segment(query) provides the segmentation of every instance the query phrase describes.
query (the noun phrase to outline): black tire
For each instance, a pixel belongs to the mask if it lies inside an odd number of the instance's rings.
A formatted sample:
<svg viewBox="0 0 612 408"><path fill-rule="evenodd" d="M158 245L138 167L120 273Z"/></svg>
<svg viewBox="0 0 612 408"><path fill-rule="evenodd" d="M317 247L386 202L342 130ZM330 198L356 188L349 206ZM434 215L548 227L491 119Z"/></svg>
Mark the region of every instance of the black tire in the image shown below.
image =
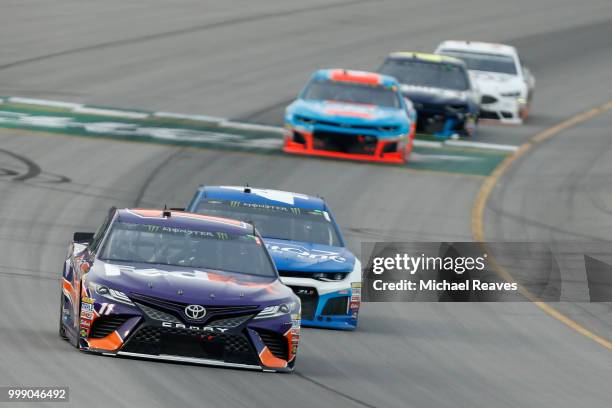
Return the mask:
<svg viewBox="0 0 612 408"><path fill-rule="evenodd" d="M59 325L59 335L62 339L67 341L69 340L67 334L66 336L66 331L64 326L62 322L63 313L63 309L64 295L62 289L60 292L60 298Z"/></svg>

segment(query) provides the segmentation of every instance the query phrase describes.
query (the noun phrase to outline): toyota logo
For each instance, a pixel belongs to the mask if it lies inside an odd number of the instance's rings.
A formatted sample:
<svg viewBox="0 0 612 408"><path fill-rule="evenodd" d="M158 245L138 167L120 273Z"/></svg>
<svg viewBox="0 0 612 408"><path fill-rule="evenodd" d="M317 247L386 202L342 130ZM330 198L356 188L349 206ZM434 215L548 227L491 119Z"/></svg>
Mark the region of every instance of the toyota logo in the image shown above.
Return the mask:
<svg viewBox="0 0 612 408"><path fill-rule="evenodd" d="M199 305L188 305L185 309L184 311L186 316L191 319L194 320L199 320L205 317L206 315L206 310L203 306Z"/></svg>

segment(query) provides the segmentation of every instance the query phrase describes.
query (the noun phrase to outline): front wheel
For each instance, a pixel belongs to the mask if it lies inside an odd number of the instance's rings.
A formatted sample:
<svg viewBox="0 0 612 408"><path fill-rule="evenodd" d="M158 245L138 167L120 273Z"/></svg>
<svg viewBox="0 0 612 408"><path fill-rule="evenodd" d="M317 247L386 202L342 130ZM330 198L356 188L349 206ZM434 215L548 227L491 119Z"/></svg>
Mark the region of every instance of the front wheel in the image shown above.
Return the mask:
<svg viewBox="0 0 612 408"><path fill-rule="evenodd" d="M68 336L67 336L65 327L63 323L64 307L64 296L63 291L60 291L60 303L59 324L59 336L63 339L67 341L68 341Z"/></svg>

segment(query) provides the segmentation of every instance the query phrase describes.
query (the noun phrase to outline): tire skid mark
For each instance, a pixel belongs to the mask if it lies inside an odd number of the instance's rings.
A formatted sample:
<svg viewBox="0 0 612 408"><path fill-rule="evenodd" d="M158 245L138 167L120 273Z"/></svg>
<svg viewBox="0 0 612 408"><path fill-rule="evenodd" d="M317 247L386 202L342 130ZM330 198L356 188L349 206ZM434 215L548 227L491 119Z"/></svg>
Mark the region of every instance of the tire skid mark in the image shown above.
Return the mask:
<svg viewBox="0 0 612 408"><path fill-rule="evenodd" d="M10 167L0 167L0 178L5 177L13 181L23 182L31 180L37 182L59 184L72 182L69 177L49 172L43 172L42 168L39 165L29 158L5 149L0 148L0 152L10 157L15 160L26 168L25 172L21 172Z"/></svg>
<svg viewBox="0 0 612 408"><path fill-rule="evenodd" d="M357 405L367 408L377 408L376 406L359 400L349 395L337 390L322 383L305 375L298 372L294 372L293 376L294 375L318 387L330 392L343 398Z"/></svg>
<svg viewBox="0 0 612 408"><path fill-rule="evenodd" d="M21 163L25 165L27 169L25 174L17 175L11 180L18 181L25 181L36 177L40 175L42 171L41 167L37 165L34 161L24 156L17 154L5 149L0 149L0 152L11 157ZM10 168L7 172L11 172Z"/></svg>

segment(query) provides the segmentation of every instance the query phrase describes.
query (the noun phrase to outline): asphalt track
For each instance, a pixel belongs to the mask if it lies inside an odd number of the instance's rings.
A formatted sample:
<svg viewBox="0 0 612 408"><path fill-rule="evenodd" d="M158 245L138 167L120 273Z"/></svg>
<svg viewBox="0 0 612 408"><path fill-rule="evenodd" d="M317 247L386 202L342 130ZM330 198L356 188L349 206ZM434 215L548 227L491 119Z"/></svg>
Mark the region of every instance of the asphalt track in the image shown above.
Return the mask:
<svg viewBox="0 0 612 408"><path fill-rule="evenodd" d="M363 240L471 240L470 212L483 178L420 172L343 162L176 148L0 130L0 385L66 385L71 387L71 406L298 407L498 407L609 407L611 403L612 354L607 350L549 316L532 304L370 304L363 306L359 330L354 333L305 330L296 374L280 375L92 356L79 353L57 337L58 272L71 231L95 229L110 205L177 206L186 203L199 183L242 183L322 194L334 209L355 252ZM518 44L538 79L533 118L522 128L484 127L478 138L520 144L539 131L580 112L612 99L612 4L608 1L410 1L260 1L255 8L252 2L151 1L135 3L118 1L3 1L0 7L0 93L118 106L227 116L266 122L278 121L279 107L297 91L312 70L326 65L373 69L387 52L398 49L429 49L446 38L481 38ZM612 232L611 139L612 113L608 112L550 139L516 162L495 187L484 213L486 240L609 240ZM558 308L602 336L612 338L611 305L565 304Z"/></svg>

